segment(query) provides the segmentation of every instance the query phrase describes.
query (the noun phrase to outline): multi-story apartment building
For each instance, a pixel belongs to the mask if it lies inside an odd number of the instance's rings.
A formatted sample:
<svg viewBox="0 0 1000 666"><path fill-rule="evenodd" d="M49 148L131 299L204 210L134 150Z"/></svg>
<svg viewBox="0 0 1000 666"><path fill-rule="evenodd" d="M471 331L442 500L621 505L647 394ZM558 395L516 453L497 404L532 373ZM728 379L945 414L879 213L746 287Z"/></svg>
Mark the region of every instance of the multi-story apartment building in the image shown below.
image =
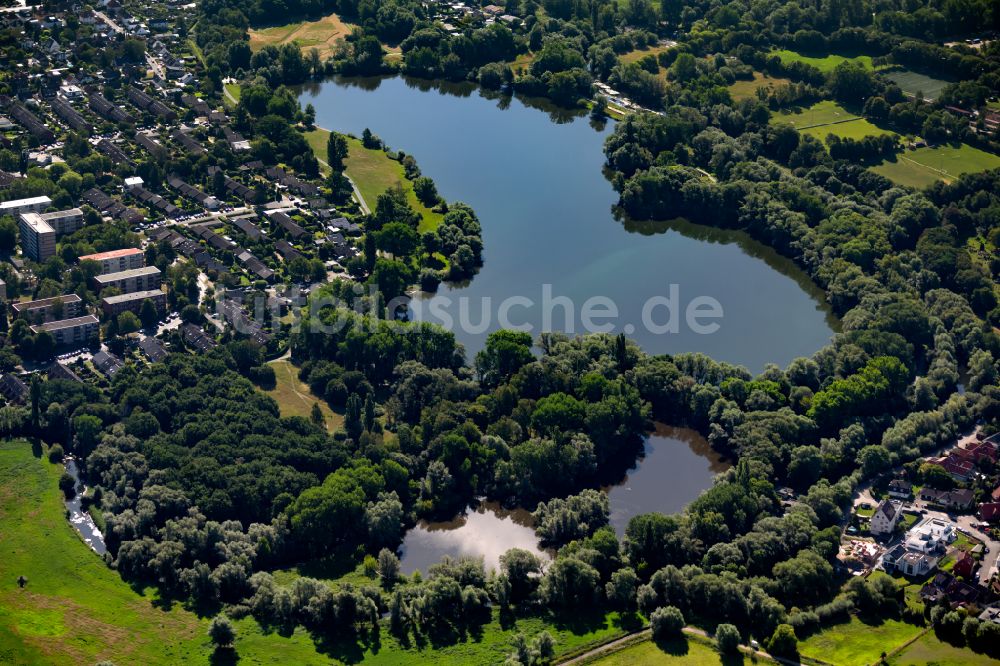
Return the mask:
<svg viewBox="0 0 1000 666"><path fill-rule="evenodd" d="M79 295L71 293L59 296L32 301L12 303L12 308L15 318L22 318L30 323L37 324L58 320L75 318L84 313L83 302Z"/></svg>
<svg viewBox="0 0 1000 666"><path fill-rule="evenodd" d="M100 274L106 274L127 271L145 266L145 256L142 250L137 248L125 248L121 249L87 255L79 257L79 261L94 261L99 263L101 267Z"/></svg>
<svg viewBox="0 0 1000 666"><path fill-rule="evenodd" d="M99 337L99 320L94 315L90 314L70 319L59 320L32 326L31 330L35 334L45 331L51 334L58 346L81 346Z"/></svg>
<svg viewBox="0 0 1000 666"><path fill-rule="evenodd" d="M123 293L154 290L159 288L161 281L161 271L153 265L139 268L96 276L92 278L95 289L99 292L107 287L116 287Z"/></svg>

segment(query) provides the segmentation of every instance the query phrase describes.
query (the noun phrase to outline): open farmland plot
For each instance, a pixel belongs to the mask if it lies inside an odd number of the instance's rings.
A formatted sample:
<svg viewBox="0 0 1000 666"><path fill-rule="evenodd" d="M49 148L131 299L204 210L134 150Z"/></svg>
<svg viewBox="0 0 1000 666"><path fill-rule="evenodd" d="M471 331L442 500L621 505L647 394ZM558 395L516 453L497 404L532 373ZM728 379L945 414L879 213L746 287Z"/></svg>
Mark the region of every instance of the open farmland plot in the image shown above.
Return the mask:
<svg viewBox="0 0 1000 666"><path fill-rule="evenodd" d="M817 57L804 55L797 52L785 49L776 49L769 54L778 56L782 63L801 62L814 66L824 73L829 72L836 68L839 64L845 61L851 61L860 63L870 70L874 69L871 56L863 55L851 57L835 54L831 54Z"/></svg>
<svg viewBox="0 0 1000 666"><path fill-rule="evenodd" d="M973 173L1000 168L1000 157L965 144L921 148L901 153L894 162L886 162L871 168L876 172L899 184L919 188L926 187L939 180L950 182L964 173Z"/></svg>
<svg viewBox="0 0 1000 666"><path fill-rule="evenodd" d="M938 98L944 89L950 82L941 79L937 79L915 72L907 70L886 72L885 77L897 84L907 96L915 97L918 93L922 94L923 98L932 101Z"/></svg>

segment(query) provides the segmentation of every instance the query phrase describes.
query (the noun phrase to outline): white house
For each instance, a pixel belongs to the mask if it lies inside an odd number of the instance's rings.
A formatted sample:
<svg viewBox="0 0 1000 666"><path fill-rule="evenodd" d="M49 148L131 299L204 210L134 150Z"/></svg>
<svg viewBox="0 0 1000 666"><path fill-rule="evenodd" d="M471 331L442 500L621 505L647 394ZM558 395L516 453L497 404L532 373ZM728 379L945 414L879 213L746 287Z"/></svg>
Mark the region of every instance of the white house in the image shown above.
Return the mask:
<svg viewBox="0 0 1000 666"><path fill-rule="evenodd" d="M875 535L880 535L891 534L894 530L901 514L900 505L899 503L886 499L881 501L872 516L870 522L870 532Z"/></svg>
<svg viewBox="0 0 1000 666"><path fill-rule="evenodd" d="M957 538L954 524L939 518L930 518L913 527L906 536L905 545L908 550L923 553L931 553L944 552L949 544Z"/></svg>

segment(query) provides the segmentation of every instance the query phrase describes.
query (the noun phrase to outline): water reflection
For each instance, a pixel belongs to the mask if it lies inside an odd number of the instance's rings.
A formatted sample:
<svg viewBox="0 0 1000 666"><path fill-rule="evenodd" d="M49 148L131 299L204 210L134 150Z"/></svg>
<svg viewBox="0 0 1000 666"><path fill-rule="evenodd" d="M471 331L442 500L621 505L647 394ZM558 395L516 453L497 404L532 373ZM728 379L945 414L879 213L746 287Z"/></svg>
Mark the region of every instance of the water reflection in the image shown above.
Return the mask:
<svg viewBox="0 0 1000 666"><path fill-rule="evenodd" d="M611 515L609 520L620 537L631 518L642 513L658 512L666 514L679 512L703 491L711 486L716 475L727 470L731 465L710 446L709 442L696 431L657 423L654 431L646 440L643 454L620 483L605 489L609 494Z"/></svg>
<svg viewBox="0 0 1000 666"><path fill-rule="evenodd" d="M103 535L94 522L88 511L83 508L83 496L86 491L86 487L81 480L75 459L68 457L65 463L65 470L76 481L76 492L73 498L65 501L71 525L76 529L86 543L99 555L103 556L106 552L106 548Z"/></svg>
<svg viewBox="0 0 1000 666"><path fill-rule="evenodd" d="M449 521L435 522L423 521L408 532L401 547L401 563L403 573L410 574L417 569L425 574L430 566L440 561L443 556L460 557L481 557L487 570L498 569L500 556L511 548L520 548L532 552L544 560L548 560L551 556L539 547L530 513L524 509L508 510L493 502L484 502Z"/></svg>

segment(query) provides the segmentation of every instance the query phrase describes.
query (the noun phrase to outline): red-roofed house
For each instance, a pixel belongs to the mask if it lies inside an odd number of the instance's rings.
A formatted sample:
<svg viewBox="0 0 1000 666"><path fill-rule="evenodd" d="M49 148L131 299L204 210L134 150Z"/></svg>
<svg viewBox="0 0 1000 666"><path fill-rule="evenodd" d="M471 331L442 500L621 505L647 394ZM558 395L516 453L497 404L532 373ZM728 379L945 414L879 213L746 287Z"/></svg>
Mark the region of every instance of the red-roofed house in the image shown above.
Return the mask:
<svg viewBox="0 0 1000 666"><path fill-rule="evenodd" d="M980 506L980 519L986 522L1000 522L1000 502L988 502L990 503L985 503Z"/></svg>
<svg viewBox="0 0 1000 666"><path fill-rule="evenodd" d="M952 569L952 574L957 577L961 577L967 580L971 579L976 566L976 562L974 558L966 552L964 551Z"/></svg>

